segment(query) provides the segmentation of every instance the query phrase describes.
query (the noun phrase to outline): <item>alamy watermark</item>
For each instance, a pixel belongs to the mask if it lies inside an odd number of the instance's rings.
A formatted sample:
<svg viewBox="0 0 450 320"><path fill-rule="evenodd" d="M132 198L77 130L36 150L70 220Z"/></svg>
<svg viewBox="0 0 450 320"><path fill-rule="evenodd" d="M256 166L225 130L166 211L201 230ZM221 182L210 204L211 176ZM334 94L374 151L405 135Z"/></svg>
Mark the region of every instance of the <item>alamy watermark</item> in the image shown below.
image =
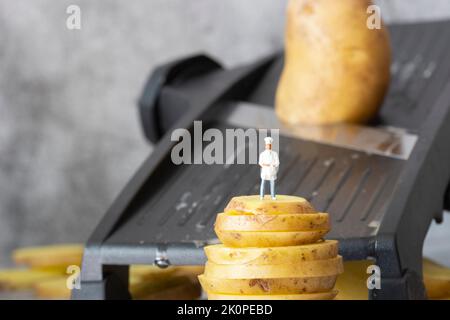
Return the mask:
<svg viewBox="0 0 450 320"><path fill-rule="evenodd" d="M66 273L69 275L66 280L66 285L67 289L71 290L75 289L79 290L81 288L80 279L81 268L77 265L69 265L66 270Z"/></svg>
<svg viewBox="0 0 450 320"><path fill-rule="evenodd" d="M366 272L371 275L368 278L366 283L369 290L377 289L381 289L381 270L379 266L375 265L370 265L369 267L368 265Z"/></svg>
<svg viewBox="0 0 450 320"><path fill-rule="evenodd" d="M66 14L67 12L68 16L66 20L66 25L67 29L72 30L80 30L81 28L81 8L77 5L69 5L66 9Z"/></svg>
<svg viewBox="0 0 450 320"><path fill-rule="evenodd" d="M216 128L209 128L204 131L202 121L194 121L193 128L193 135L189 130L181 128L173 131L171 135L171 141L177 142L171 151L171 158L173 163L177 165L184 164L205 164L209 165L214 164L258 164L258 156L264 145L264 139L268 136L272 137L273 141L273 150L278 152L279 144L279 129L256 129L252 128L246 129L230 129L220 130Z"/></svg>
<svg viewBox="0 0 450 320"><path fill-rule="evenodd" d="M381 9L379 6L375 5L369 5L367 9L367 13L369 16L366 23L368 29L373 30L377 29L378 30L382 28Z"/></svg>

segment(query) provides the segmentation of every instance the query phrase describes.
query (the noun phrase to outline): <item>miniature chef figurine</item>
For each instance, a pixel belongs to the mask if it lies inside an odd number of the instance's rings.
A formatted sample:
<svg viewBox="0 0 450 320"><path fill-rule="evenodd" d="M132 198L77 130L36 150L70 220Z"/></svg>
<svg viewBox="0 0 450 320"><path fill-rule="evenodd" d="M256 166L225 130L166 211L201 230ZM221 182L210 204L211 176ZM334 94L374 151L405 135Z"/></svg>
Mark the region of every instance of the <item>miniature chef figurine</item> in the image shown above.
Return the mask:
<svg viewBox="0 0 450 320"><path fill-rule="evenodd" d="M265 151L262 152L259 157L259 164L261 168L261 178L260 195L261 201L264 197L264 190L266 181L270 181L270 190L272 199L274 200L276 199L275 192L275 182L277 175L279 164L279 158L277 152L272 150L272 144L273 140L271 137L267 137L264 139L265 143Z"/></svg>

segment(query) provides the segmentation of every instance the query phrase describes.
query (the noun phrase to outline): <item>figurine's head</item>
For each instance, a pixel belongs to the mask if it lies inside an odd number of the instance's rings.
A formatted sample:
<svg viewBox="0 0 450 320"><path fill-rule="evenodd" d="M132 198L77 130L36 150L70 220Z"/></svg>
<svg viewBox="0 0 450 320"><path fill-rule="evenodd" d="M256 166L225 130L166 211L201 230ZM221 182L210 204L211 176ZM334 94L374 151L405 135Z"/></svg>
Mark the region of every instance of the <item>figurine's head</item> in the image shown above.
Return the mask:
<svg viewBox="0 0 450 320"><path fill-rule="evenodd" d="M264 137L265 144L265 148L266 150L270 150L272 149L272 145L273 139L270 137L266 137L265 139Z"/></svg>

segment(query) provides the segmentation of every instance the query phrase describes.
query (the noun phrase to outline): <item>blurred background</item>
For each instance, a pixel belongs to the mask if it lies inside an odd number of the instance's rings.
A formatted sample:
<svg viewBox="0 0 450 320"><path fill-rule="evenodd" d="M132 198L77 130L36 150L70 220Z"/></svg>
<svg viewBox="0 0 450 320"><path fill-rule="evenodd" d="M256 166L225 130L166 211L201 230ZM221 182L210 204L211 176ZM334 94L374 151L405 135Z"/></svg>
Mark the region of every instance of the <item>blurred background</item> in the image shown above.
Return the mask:
<svg viewBox="0 0 450 320"><path fill-rule="evenodd" d="M130 1L108 0L87 1L61 0L0 0L0 266L8 266L10 250L19 246L66 242L84 242L109 206L131 176L152 150L141 134L136 102L146 78L156 65L193 53L206 52L228 67L249 62L280 49L283 43L283 33L285 0L215 0L138 0ZM450 18L450 0L388 0L376 2L381 6L384 19L390 23ZM443 227L433 227L431 239L426 243L426 250L439 261L450 265L448 246L450 224L447 217ZM66 25L66 9L71 3L81 7L81 30L67 30Z"/></svg>

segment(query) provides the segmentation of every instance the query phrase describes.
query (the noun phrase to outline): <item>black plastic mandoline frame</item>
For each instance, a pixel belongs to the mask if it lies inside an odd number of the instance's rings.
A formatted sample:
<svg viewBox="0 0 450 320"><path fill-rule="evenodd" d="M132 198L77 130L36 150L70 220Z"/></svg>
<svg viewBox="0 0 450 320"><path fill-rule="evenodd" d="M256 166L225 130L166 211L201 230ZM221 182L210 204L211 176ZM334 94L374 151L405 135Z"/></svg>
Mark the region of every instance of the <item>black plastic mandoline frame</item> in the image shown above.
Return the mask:
<svg viewBox="0 0 450 320"><path fill-rule="evenodd" d="M281 136L280 158L284 160L279 172L278 193L296 194L308 197L318 209L330 212L334 230L326 237L340 240L340 253L347 260L373 258L382 269L381 289L368 292L371 299L420 299L426 297L422 280L422 249L425 236L432 220L442 221L444 206L449 207L450 155L450 22L390 26L393 46L392 85L376 124L403 128L419 136L409 159L396 159L298 139ZM192 128L193 120L203 120L204 126L230 127L223 115L224 102L235 100L273 106L275 89L283 64L281 53L248 66L227 70L204 55L178 61L158 68L147 83L139 104L145 133L148 139L156 144L153 153L144 163L111 207L88 241L83 258L80 290L73 290L74 299L107 299L128 298L128 265L133 264L156 264L162 267L169 265L204 264L205 258L202 247L216 239L212 228L215 213L220 212L232 195L257 193L258 166L181 165L176 167L170 160L171 143L170 138L171 128Z"/></svg>

